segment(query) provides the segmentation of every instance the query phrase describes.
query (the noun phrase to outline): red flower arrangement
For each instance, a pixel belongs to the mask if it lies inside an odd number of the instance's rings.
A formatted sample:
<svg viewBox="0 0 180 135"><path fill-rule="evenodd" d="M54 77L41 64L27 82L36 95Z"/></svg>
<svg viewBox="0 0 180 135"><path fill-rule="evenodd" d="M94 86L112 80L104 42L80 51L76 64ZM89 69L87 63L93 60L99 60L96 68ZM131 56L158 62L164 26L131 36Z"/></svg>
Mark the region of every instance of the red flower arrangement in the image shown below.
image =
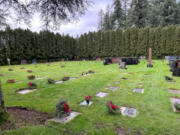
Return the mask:
<svg viewBox="0 0 180 135"><path fill-rule="evenodd" d="M111 102L107 102L107 105L106 105L108 109L109 113L113 114L117 114L121 112L120 111L119 108L110 101Z"/></svg>
<svg viewBox="0 0 180 135"><path fill-rule="evenodd" d="M91 100L92 96L90 95L89 95L84 99L89 100Z"/></svg>
<svg viewBox="0 0 180 135"><path fill-rule="evenodd" d="M36 89L37 87L38 86L34 83L30 82L28 84L28 88L31 89Z"/></svg>
<svg viewBox="0 0 180 135"><path fill-rule="evenodd" d="M29 84L28 82L28 86L32 86L34 84L30 82Z"/></svg>
<svg viewBox="0 0 180 135"><path fill-rule="evenodd" d="M92 97L93 96L89 95L85 98L87 105L88 105Z"/></svg>
<svg viewBox="0 0 180 135"><path fill-rule="evenodd" d="M30 80L35 79L35 76L33 75L29 75L31 76L28 76L29 81Z"/></svg>
<svg viewBox="0 0 180 135"><path fill-rule="evenodd" d="M15 80L9 80L6 82L11 83L15 83Z"/></svg>
<svg viewBox="0 0 180 135"><path fill-rule="evenodd" d="M113 110L117 110L119 108L116 106L111 102L107 103L110 105Z"/></svg>
<svg viewBox="0 0 180 135"><path fill-rule="evenodd" d="M69 106L69 104L68 106L66 102L63 102L64 107L64 111L68 114L70 113Z"/></svg>
<svg viewBox="0 0 180 135"><path fill-rule="evenodd" d="M90 70L89 69L88 73L94 73L94 71Z"/></svg>
<svg viewBox="0 0 180 135"><path fill-rule="evenodd" d="M31 70L27 70L28 73L31 73L33 71Z"/></svg>
<svg viewBox="0 0 180 135"><path fill-rule="evenodd" d="M62 81L68 81L70 78L71 77L63 77Z"/></svg>

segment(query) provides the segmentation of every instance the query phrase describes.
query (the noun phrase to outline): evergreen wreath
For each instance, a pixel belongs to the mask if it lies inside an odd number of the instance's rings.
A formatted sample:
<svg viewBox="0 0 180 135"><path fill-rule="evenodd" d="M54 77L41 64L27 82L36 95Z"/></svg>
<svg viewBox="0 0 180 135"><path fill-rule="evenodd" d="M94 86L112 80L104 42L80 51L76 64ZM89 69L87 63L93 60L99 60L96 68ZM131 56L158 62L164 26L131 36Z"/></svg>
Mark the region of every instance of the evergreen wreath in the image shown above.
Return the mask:
<svg viewBox="0 0 180 135"><path fill-rule="evenodd" d="M59 118L65 117L70 115L70 111L69 106L67 102L63 100L59 100L59 101L56 105L56 113Z"/></svg>

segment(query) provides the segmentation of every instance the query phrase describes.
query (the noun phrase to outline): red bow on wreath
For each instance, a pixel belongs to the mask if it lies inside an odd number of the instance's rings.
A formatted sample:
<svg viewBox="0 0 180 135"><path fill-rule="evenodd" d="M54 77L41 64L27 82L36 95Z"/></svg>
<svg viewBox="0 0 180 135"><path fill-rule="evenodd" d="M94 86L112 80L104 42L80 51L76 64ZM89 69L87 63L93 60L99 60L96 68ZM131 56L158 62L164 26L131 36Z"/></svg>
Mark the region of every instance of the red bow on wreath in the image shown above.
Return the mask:
<svg viewBox="0 0 180 135"><path fill-rule="evenodd" d="M114 105L113 105L111 101L109 104L110 105L112 109L117 110L118 108Z"/></svg>
<svg viewBox="0 0 180 135"><path fill-rule="evenodd" d="M63 102L65 112L68 113L70 113L69 107L70 106L65 103L67 102Z"/></svg>

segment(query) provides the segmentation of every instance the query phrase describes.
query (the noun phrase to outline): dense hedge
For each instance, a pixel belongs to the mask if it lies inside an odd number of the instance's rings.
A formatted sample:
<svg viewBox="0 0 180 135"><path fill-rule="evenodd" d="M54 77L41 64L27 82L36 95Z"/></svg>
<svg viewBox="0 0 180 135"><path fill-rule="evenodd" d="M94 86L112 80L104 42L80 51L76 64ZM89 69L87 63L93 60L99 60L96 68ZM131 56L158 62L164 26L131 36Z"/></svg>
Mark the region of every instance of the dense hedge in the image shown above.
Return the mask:
<svg viewBox="0 0 180 135"><path fill-rule="evenodd" d="M169 26L162 28L148 28L148 27L140 29L136 28L131 28L124 31L119 29L112 31L108 31L104 32L100 31L96 32L90 32L82 35L76 39L66 35L55 34L51 32L47 31L42 31L39 33L35 33L28 30L17 29L13 30L9 29L9 28L4 31L0 31L0 65L8 64L7 63L6 59L10 57L12 64L19 64L22 59L27 59L30 63L32 59L36 59L40 61L59 60L62 58L66 58L73 59L75 55L81 58L94 59L98 57L104 58L105 57L135 56L148 56L148 48L151 47L153 54L153 58L162 58L167 55L180 55L180 26Z"/></svg>
<svg viewBox="0 0 180 135"><path fill-rule="evenodd" d="M148 48L151 47L152 49L153 54L153 58L164 58L164 56L171 55L180 55L180 26L167 26L169 27L159 28L161 27L155 28L148 28L148 27L140 29L136 28L131 28L124 31L120 30L103 32L99 31L100 32L90 32L87 34L81 35L81 37L77 40L76 53L79 56L84 58L88 58L90 56L94 58L99 57L110 57L131 56L148 56Z"/></svg>

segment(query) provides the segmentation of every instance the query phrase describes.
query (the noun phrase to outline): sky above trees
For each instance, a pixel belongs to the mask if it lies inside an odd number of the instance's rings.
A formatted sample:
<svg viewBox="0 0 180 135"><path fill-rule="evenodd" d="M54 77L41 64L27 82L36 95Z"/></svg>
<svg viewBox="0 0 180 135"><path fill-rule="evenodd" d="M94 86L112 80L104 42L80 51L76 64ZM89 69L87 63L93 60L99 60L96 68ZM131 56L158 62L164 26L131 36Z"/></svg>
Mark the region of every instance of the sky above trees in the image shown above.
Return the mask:
<svg viewBox="0 0 180 135"><path fill-rule="evenodd" d="M112 5L113 0L92 0L93 2L92 6L88 7L88 9L85 13L85 14L80 17L79 18L78 20L72 23L70 23L62 24L62 25L59 30L53 32L58 32L62 34L68 34L75 37L89 31L96 31L98 26L98 13L100 9L101 9L105 10L108 4ZM31 27L26 26L28 25L22 24L16 24L12 22L14 21L9 20L9 24L10 23L12 28L18 28L16 27L24 28L28 28L33 31L40 32L38 31L42 30L42 26L41 28L42 23L37 13L35 16L34 14L33 20L31 26Z"/></svg>

